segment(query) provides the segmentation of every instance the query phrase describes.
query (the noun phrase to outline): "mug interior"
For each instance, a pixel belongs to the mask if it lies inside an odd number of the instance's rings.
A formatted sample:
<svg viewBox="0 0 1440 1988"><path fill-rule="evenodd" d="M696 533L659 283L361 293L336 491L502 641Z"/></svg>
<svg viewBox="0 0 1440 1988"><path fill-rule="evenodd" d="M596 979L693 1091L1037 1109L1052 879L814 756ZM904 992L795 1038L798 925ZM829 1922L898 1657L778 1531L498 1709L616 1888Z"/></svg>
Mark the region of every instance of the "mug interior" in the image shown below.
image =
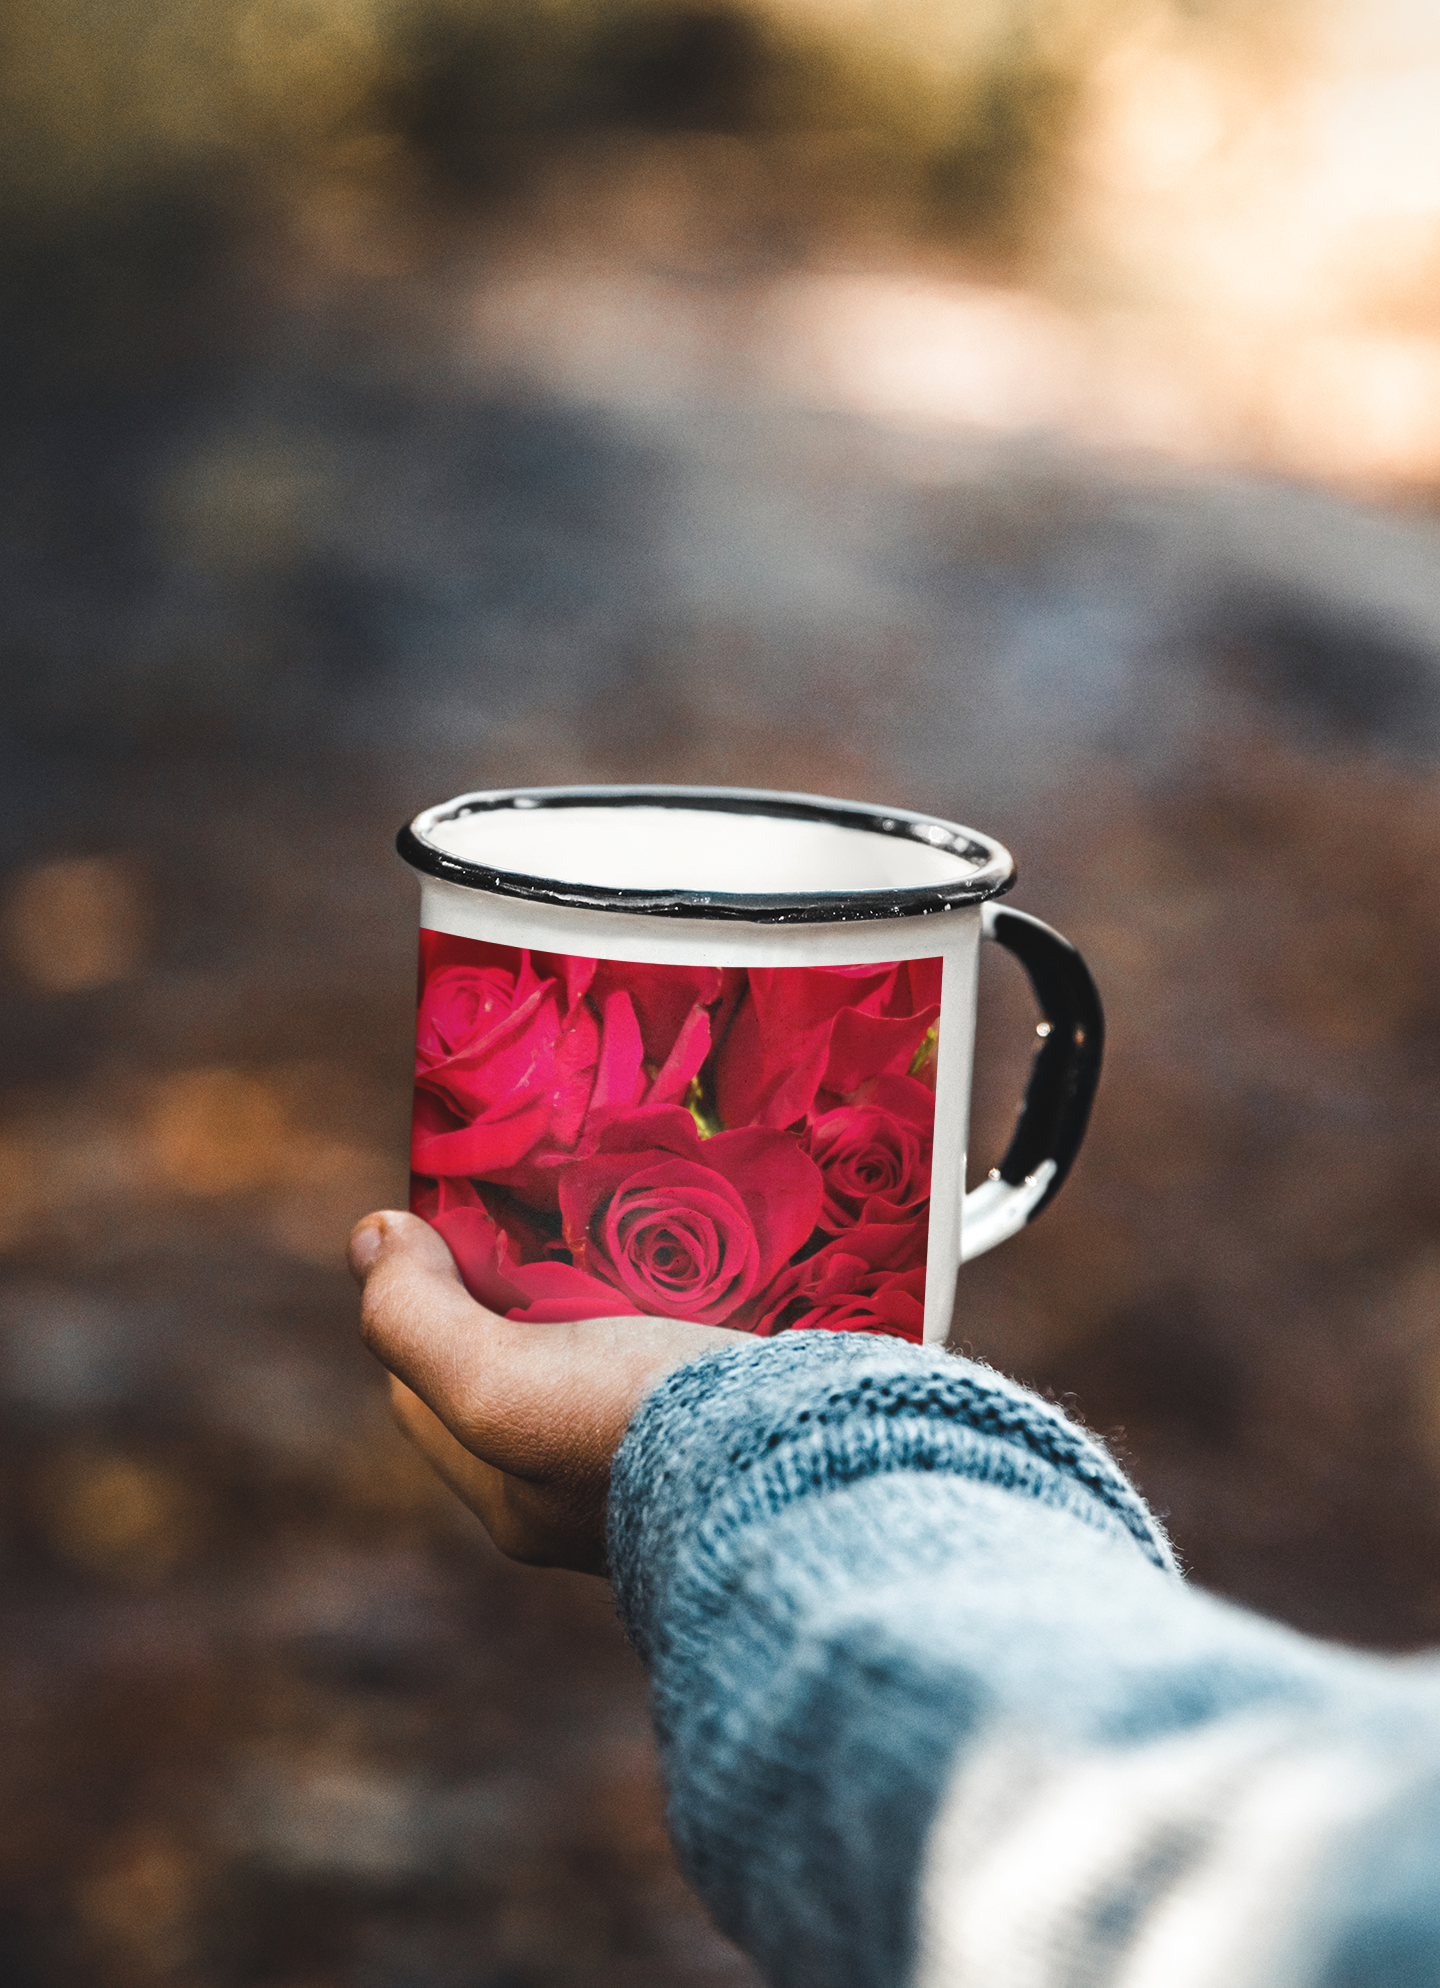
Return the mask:
<svg viewBox="0 0 1440 1988"><path fill-rule="evenodd" d="M932 846L923 824L900 836L826 821L681 807L633 804L624 806L506 807L428 821L424 838L452 856L498 871L605 889L682 892L847 894L859 891L913 890L967 882L981 866L952 849Z"/></svg>

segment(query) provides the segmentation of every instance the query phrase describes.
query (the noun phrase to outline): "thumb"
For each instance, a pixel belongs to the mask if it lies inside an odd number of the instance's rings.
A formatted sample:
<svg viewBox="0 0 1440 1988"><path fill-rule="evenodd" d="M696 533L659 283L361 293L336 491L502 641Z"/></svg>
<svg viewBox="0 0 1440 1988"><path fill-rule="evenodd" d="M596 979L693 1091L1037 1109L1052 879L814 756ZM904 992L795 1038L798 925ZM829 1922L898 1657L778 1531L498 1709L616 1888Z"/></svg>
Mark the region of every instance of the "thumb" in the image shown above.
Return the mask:
<svg viewBox="0 0 1440 1988"><path fill-rule="evenodd" d="M534 1481L602 1480L639 1401L664 1372L727 1343L743 1343L745 1335L650 1316L627 1315L570 1322L511 1321L488 1310L468 1296L448 1247L436 1231L415 1215L385 1211L365 1217L352 1234L349 1259L363 1286L362 1333L374 1355L421 1400L472 1455L506 1473Z"/></svg>
<svg viewBox="0 0 1440 1988"><path fill-rule="evenodd" d="M351 1233L349 1263L363 1290L361 1335L376 1358L429 1406L448 1426L485 1424L477 1383L498 1380L493 1365L509 1350L507 1324L468 1295L449 1247L434 1228L412 1214L387 1209L365 1217Z"/></svg>
<svg viewBox="0 0 1440 1988"><path fill-rule="evenodd" d="M472 1455L504 1472L530 1479L606 1471L655 1358L654 1339L694 1338L696 1330L641 1317L573 1323L537 1323L504 1319L469 1297L445 1240L427 1223L411 1214L384 1210L363 1219L352 1234L349 1260L363 1287L362 1336L381 1363L420 1399Z"/></svg>

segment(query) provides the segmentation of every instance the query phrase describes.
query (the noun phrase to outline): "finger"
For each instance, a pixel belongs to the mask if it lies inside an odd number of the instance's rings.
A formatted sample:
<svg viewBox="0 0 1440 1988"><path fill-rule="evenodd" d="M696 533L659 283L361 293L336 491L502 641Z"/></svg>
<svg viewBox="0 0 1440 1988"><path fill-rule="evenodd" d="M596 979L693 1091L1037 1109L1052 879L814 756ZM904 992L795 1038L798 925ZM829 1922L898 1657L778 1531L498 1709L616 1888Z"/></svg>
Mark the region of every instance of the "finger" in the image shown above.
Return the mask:
<svg viewBox="0 0 1440 1988"><path fill-rule="evenodd" d="M465 1449L438 1418L411 1390L393 1376L390 1383L392 1409L400 1426L445 1483L478 1518L498 1548L509 1557L530 1565L563 1566L576 1571L604 1574L604 1502L584 1493L576 1499L562 1497L553 1487L543 1491L494 1468Z"/></svg>
<svg viewBox="0 0 1440 1988"><path fill-rule="evenodd" d="M486 1523L500 1505L503 1473L466 1449L413 1390L392 1375L389 1386L391 1409L402 1430L451 1490Z"/></svg>
<svg viewBox="0 0 1440 1988"><path fill-rule="evenodd" d="M396 1211L380 1211L358 1223L349 1243L351 1266L363 1286L362 1335L374 1355L451 1425L473 1407L475 1371L486 1363L489 1348L503 1322L469 1296L462 1283L453 1256L439 1233L417 1216Z"/></svg>

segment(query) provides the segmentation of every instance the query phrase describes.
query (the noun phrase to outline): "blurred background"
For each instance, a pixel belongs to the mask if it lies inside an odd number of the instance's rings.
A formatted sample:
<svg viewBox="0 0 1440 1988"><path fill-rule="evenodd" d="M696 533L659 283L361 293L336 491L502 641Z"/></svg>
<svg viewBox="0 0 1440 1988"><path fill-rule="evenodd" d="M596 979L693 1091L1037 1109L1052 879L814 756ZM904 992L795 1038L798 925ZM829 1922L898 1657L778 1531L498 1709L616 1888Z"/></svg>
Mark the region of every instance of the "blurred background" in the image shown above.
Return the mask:
<svg viewBox="0 0 1440 1988"><path fill-rule="evenodd" d="M0 611L4 696L0 1607L0 1974L23 1988L740 1988L756 1979L693 1905L669 1861L640 1676L598 1582L509 1568L391 1431L339 1257L351 1221L404 1193L416 891L390 849L401 818L470 785L634 778L805 787L933 810L999 834L1020 856L1019 904L1059 923L1089 956L1110 1011L1110 1056L1087 1152L1051 1213L963 1276L957 1341L1068 1402L1119 1446L1203 1583L1312 1631L1386 1649L1440 1639L1440 20L1414 0L546 0L10 0L0 24ZM974 1168L999 1155L1033 1041L1025 995L1001 960L985 984Z"/></svg>

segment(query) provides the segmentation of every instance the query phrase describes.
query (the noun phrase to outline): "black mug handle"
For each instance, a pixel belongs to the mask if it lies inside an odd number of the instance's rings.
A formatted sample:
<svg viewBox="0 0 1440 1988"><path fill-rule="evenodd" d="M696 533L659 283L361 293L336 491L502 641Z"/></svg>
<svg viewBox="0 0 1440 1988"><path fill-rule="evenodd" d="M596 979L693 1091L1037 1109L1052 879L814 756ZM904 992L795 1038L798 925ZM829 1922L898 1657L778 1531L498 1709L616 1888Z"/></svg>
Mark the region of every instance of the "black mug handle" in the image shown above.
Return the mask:
<svg viewBox="0 0 1440 1988"><path fill-rule="evenodd" d="M965 1196L960 1260L970 1260L1016 1233L1046 1207L1061 1187L1083 1141L1101 1068L1104 1040L1103 1012L1095 984L1080 954L1069 941L1034 916L988 903L982 907L982 935L1012 953L1024 967L1043 1017L1036 1030L1043 1040L1033 1065L1017 1123L1005 1156L985 1182Z"/></svg>

